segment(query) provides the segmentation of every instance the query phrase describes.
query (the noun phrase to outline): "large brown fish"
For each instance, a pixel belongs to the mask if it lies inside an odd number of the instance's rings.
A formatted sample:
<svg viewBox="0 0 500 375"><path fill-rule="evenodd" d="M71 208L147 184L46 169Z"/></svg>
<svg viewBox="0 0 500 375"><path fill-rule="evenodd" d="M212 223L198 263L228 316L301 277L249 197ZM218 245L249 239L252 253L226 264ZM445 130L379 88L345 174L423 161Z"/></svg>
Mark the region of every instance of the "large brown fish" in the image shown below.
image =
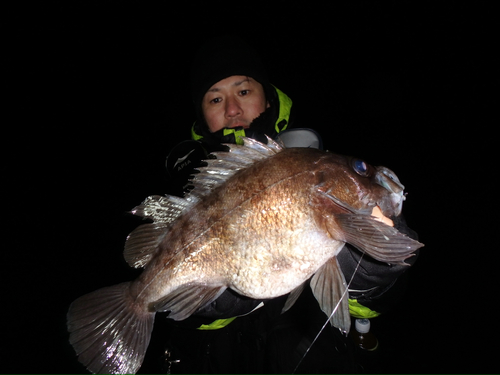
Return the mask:
<svg viewBox="0 0 500 375"><path fill-rule="evenodd" d="M286 149L269 139L268 146L247 138L244 146L230 145L230 152L220 152L194 178L194 188L186 198L151 196L131 212L154 221L135 229L127 239L124 255L130 266L145 268L138 279L98 290L73 301L68 313L68 326L70 341L83 364L93 373L134 373L140 368L150 339L155 313L159 311L170 311L169 318L176 320L185 319L214 300L227 288L252 298L267 299L290 293L284 311L292 306L305 282L312 276L310 285L322 309L331 319L331 324L347 332L350 322L345 281L335 257L347 241L374 258L389 263L401 263L422 245L373 217L374 208L387 217L400 214L404 198L403 189L395 174L385 167L373 167L360 160L314 149L298 148Z"/></svg>

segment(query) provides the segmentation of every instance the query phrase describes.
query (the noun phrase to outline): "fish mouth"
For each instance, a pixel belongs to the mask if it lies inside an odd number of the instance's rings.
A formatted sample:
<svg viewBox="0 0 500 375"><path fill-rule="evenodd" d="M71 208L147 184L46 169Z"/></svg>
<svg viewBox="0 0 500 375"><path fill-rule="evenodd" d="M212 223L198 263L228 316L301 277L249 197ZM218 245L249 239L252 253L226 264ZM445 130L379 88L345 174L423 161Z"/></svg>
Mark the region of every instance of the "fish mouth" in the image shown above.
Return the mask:
<svg viewBox="0 0 500 375"><path fill-rule="evenodd" d="M403 202L406 198L404 192L404 187L395 173L387 167L380 166L376 167L375 182L384 188L390 193L389 197L378 203L379 206L385 216L397 216L401 213Z"/></svg>

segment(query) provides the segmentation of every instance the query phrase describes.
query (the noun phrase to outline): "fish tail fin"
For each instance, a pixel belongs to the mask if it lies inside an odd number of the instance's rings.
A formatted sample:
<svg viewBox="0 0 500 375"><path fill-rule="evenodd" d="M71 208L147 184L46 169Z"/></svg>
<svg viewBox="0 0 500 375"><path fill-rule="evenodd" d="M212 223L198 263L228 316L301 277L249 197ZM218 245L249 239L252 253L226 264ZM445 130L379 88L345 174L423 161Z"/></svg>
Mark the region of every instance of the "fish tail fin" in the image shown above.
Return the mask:
<svg viewBox="0 0 500 375"><path fill-rule="evenodd" d="M100 289L79 298L72 303L67 314L67 326L70 333L70 341L78 356L78 360L93 373L134 373L140 368L149 343L154 321L154 314L138 307L130 295L130 282Z"/></svg>

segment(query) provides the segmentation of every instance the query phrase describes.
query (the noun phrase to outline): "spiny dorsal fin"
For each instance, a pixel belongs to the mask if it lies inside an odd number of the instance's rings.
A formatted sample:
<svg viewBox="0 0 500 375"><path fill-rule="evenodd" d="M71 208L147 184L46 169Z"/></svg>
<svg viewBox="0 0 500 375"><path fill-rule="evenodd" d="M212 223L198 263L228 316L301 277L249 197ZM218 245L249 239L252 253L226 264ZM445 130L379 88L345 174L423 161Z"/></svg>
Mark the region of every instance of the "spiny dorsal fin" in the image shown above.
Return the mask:
<svg viewBox="0 0 500 375"><path fill-rule="evenodd" d="M168 231L171 223L192 207L201 199L210 194L214 188L223 184L239 170L246 168L256 162L267 158L283 150L284 146L277 143L268 137L268 144L266 145L250 138L242 137L245 145L226 144L230 148L230 152L217 152L213 154L218 158L206 160L207 166L198 168L199 172L193 178L191 182L194 187L184 198L172 196L151 196L147 198L138 206L133 209L130 213L147 219L151 219L153 223L142 225L135 229L127 238L124 251L125 260L132 267L138 268L143 267L151 260L163 238Z"/></svg>
<svg viewBox="0 0 500 375"><path fill-rule="evenodd" d="M245 145L225 144L229 148L229 152L224 151L211 153L218 159L213 159L205 160L207 166L198 168L199 172L195 175L191 181L194 188L185 198L193 196L199 198L206 196L212 192L214 188L224 183L238 171L244 169L257 162L270 157L280 152L284 149L284 145L278 143L266 136L268 141L267 145L253 139L245 137L241 137Z"/></svg>

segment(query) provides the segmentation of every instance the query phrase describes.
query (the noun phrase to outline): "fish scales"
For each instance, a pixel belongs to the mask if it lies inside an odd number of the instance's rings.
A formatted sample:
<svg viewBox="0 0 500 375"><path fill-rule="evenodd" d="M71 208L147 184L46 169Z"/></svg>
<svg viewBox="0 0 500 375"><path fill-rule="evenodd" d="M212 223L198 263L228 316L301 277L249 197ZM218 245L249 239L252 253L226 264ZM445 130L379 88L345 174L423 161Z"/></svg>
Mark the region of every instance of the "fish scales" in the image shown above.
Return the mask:
<svg viewBox="0 0 500 375"><path fill-rule="evenodd" d="M149 271L140 278L141 286L159 285L164 286L150 292L145 304L154 303L179 285L192 282L203 283L212 283L217 280L252 298L271 298L283 295L309 278L315 270L336 252L344 244L324 237L327 233L319 233L312 217L311 208L308 202L316 171L306 170L319 156L313 148L305 156L303 150L289 149L239 172L211 194L206 200L200 202L178 220L163 239L161 248L183 249L173 258L163 259L170 256L170 251L160 251ZM301 249L318 249L308 254ZM175 282L169 283L169 278L175 278Z"/></svg>
<svg viewBox="0 0 500 375"><path fill-rule="evenodd" d="M167 317L178 320L185 319L214 300L228 287L250 298L264 299L277 297L291 292L285 310L291 307L306 280L313 276L311 284L315 296L326 314L332 316L331 323L344 331L349 331L348 303L343 298L346 288L345 281L335 258L346 242L354 243L368 254L382 261L401 262L422 245L370 215L376 206L387 217L399 214L404 197L403 187L393 172L364 164L350 158L314 149L285 149L268 138L268 146L246 138L244 146L231 145L231 153L217 153L218 161L211 161L194 180L195 190L185 199L152 196L132 211L137 215L153 219L153 223L140 226L127 239L125 257L131 266L144 267L144 271L135 281L101 289L77 299L70 307L68 318L70 340L83 364L92 372L133 373L140 368L149 340L156 311L171 311ZM215 184L211 174L218 175Z"/></svg>

